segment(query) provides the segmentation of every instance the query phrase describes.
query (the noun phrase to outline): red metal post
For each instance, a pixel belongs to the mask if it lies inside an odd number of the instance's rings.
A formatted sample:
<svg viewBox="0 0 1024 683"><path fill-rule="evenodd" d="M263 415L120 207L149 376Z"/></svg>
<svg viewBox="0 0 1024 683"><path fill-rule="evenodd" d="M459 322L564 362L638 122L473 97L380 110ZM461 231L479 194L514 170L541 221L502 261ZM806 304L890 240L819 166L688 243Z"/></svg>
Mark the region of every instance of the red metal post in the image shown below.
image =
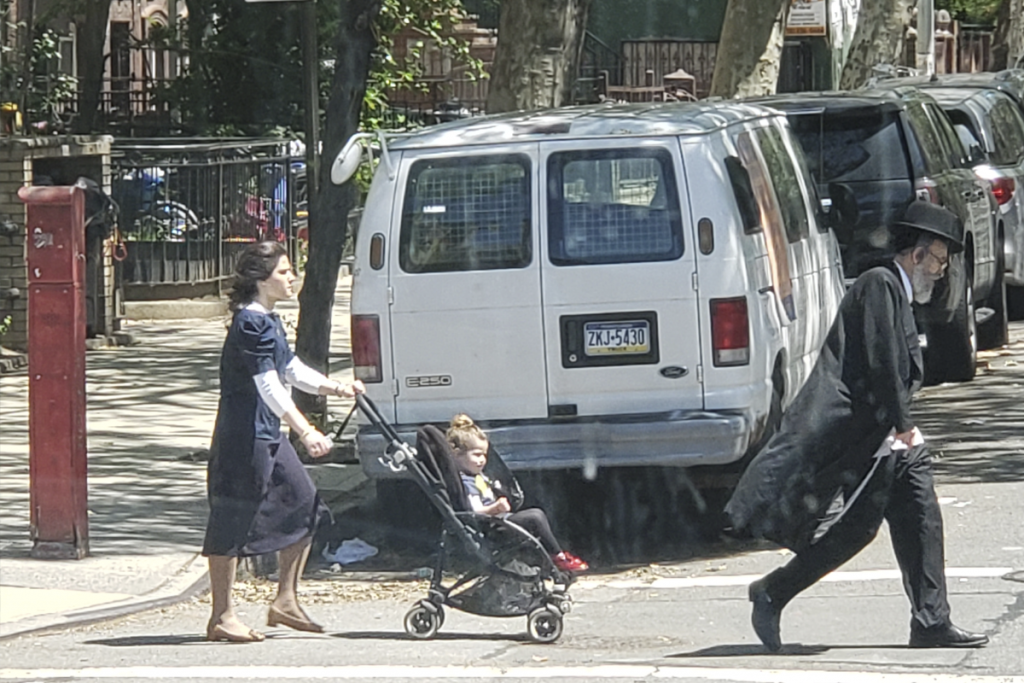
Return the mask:
<svg viewBox="0 0 1024 683"><path fill-rule="evenodd" d="M29 372L29 415L30 531L33 542L32 557L79 560L88 554L86 421L85 416L85 259L84 191L79 187L22 187L17 194L27 206Z"/></svg>

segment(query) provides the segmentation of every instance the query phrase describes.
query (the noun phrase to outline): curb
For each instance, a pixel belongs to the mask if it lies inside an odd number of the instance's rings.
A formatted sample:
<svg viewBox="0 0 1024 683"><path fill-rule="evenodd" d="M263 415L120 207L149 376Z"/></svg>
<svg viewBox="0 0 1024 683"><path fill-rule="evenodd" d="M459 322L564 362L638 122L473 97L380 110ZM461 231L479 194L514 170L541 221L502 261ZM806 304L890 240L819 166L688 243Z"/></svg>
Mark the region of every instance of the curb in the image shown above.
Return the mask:
<svg viewBox="0 0 1024 683"><path fill-rule="evenodd" d="M25 635L66 629L110 620L137 613L169 606L188 600L207 591L210 587L205 558L197 554L175 575L153 590L143 595L121 602L62 613L53 613L31 617L0 625L0 642Z"/></svg>

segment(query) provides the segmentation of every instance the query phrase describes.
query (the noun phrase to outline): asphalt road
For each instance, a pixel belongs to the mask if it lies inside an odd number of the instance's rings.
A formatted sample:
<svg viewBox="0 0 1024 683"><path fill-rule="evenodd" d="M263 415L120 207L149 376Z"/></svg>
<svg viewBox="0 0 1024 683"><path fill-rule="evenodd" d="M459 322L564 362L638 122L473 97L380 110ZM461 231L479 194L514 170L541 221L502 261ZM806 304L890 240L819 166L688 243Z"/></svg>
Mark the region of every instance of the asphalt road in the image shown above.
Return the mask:
<svg viewBox="0 0 1024 683"><path fill-rule="evenodd" d="M954 622L966 628L988 632L993 642L984 650L908 650L909 612L885 529L866 550L836 573L795 600L782 615L783 653L767 655L750 629L746 584L785 561L784 551L730 540L696 546L660 562L600 567L572 587L576 607L566 618L564 636L554 645L538 645L527 640L525 619L486 619L448 610L444 626L433 641L411 641L402 630L403 614L423 593L423 582L382 580L371 573L304 581L310 613L328 627L325 635L310 635L272 628L263 644L237 645L207 643L202 638L209 607L206 598L102 624L0 642L0 681L191 679L397 681L411 680L456 680L643 681L647 680L925 683L1024 683L1024 480L1024 323L1014 323L1011 347L983 354L983 369L973 383L925 388L914 409L939 461L935 471L945 520L947 569ZM254 625L263 624L270 585L250 583L240 586L241 615Z"/></svg>

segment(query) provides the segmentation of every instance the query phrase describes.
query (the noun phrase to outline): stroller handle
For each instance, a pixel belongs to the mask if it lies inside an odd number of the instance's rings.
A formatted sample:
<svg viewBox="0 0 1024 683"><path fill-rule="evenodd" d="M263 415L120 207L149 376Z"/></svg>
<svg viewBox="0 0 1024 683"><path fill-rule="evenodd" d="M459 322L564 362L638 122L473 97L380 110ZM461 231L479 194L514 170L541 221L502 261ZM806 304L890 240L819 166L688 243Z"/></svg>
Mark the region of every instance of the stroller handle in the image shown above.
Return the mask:
<svg viewBox="0 0 1024 683"><path fill-rule="evenodd" d="M364 394L360 393L355 396L355 404L369 420L373 426L377 428L389 442L384 455L379 458L382 464L395 472L405 471L405 461L415 457L415 450L401 440L396 430L381 414L374 402Z"/></svg>
<svg viewBox="0 0 1024 683"><path fill-rule="evenodd" d="M389 439L397 439L397 433L394 429L381 414L375 403L363 393L360 393L355 396L355 403L360 410L370 421L375 426Z"/></svg>

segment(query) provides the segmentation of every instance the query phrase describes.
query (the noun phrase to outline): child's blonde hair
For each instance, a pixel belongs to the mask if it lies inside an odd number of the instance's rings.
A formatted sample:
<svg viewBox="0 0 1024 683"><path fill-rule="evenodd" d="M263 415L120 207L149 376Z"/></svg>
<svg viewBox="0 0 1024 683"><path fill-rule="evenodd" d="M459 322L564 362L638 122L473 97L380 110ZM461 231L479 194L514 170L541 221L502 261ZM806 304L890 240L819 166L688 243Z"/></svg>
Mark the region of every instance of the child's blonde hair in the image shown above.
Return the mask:
<svg viewBox="0 0 1024 683"><path fill-rule="evenodd" d="M458 450L467 450L471 440L481 440L486 443L488 440L485 434L474 422L468 415L459 413L451 419L450 425L446 433L447 440L453 449Z"/></svg>

